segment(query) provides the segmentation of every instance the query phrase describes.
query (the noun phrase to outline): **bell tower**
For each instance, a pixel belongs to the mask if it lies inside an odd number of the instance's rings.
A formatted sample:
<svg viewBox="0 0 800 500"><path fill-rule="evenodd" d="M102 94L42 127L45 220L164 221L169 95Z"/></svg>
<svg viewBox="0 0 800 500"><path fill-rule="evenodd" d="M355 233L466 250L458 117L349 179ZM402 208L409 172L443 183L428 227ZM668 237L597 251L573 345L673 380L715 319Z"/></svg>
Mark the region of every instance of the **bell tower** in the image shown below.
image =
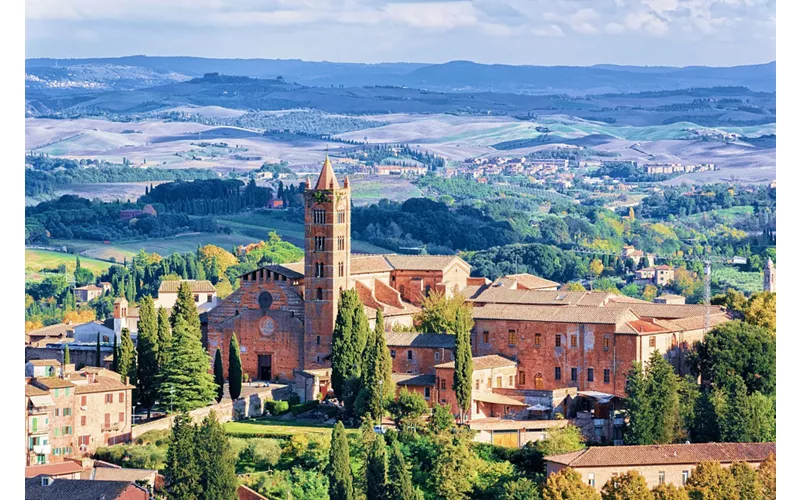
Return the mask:
<svg viewBox="0 0 800 500"><path fill-rule="evenodd" d="M314 189L308 181L304 193L305 215L305 251L304 274L305 326L301 364L304 369L309 369L329 367L332 348L332 335L337 314L340 291L346 290L350 269L350 210L351 196L349 179L345 179L343 187L338 184L330 161L327 155Z"/></svg>

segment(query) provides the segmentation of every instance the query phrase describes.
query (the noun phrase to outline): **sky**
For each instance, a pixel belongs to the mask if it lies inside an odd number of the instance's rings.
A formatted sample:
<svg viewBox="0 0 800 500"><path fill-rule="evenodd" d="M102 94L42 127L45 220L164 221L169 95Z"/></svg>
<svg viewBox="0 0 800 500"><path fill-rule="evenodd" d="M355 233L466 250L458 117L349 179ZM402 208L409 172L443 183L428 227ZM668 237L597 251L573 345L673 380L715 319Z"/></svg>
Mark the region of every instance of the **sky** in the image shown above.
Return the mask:
<svg viewBox="0 0 800 500"><path fill-rule="evenodd" d="M88 58L133 55L185 55L205 57L292 59L349 62L410 62L439 63L458 59L486 63L541 65L576 65L613 64L686 66L691 65L727 66L775 61L775 0L485 0L463 1L349 0L26 0L26 57Z"/></svg>

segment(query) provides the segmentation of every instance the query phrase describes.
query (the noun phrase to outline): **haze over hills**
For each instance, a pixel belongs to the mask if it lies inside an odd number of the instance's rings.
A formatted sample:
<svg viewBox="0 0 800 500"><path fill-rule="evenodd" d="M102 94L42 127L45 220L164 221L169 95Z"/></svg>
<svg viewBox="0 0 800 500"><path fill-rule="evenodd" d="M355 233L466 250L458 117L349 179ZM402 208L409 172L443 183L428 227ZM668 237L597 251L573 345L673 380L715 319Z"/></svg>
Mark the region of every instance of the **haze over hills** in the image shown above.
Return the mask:
<svg viewBox="0 0 800 500"><path fill-rule="evenodd" d="M652 91L700 87L729 86L744 86L754 91L775 92L776 63L728 67L650 67L599 65L587 67L567 66L522 66L481 64L468 61L453 61L441 64L407 63L383 63L375 64L266 59L220 59L176 56L172 57L129 56L114 58L78 59L26 59L26 75L42 79L64 78L63 72L71 73L109 88L120 88L120 80L106 76L113 67L129 67L148 83L137 86L128 81L126 89L152 86L153 80L186 80L208 73L216 73L271 79L281 76L286 81L309 86L334 86L355 87L381 85L402 86L438 91L457 92L487 91L536 94L551 94L558 93L574 95Z"/></svg>

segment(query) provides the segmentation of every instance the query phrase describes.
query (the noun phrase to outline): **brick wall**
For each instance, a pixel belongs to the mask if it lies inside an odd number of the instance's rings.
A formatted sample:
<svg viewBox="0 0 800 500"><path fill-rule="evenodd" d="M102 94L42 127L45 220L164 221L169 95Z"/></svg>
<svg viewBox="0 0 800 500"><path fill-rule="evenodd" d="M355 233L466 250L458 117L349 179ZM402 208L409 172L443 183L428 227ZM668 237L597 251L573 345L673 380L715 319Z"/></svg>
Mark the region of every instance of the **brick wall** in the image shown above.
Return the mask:
<svg viewBox="0 0 800 500"><path fill-rule="evenodd" d="M442 348L431 348L396 346L388 346L391 352L395 353L392 360L392 372L397 373L432 374L435 373L435 365L453 360L453 350ZM412 359L409 359L409 352L411 352ZM439 359L435 359L438 353Z"/></svg>

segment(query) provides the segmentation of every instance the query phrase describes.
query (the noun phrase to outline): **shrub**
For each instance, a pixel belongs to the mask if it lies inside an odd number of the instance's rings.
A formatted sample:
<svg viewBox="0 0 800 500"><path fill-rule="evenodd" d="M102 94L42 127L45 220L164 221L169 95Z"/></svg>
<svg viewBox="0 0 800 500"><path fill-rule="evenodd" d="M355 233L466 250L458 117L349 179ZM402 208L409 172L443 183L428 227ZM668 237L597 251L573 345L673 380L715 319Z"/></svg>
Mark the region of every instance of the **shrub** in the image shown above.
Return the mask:
<svg viewBox="0 0 800 500"><path fill-rule="evenodd" d="M289 411L290 406L287 401L279 400L269 400L264 402L264 412L268 411L272 415L281 415Z"/></svg>
<svg viewBox="0 0 800 500"><path fill-rule="evenodd" d="M298 415L314 409L319 406L319 401L314 400L304 403L295 405L291 405L291 409L290 410L292 415Z"/></svg>

